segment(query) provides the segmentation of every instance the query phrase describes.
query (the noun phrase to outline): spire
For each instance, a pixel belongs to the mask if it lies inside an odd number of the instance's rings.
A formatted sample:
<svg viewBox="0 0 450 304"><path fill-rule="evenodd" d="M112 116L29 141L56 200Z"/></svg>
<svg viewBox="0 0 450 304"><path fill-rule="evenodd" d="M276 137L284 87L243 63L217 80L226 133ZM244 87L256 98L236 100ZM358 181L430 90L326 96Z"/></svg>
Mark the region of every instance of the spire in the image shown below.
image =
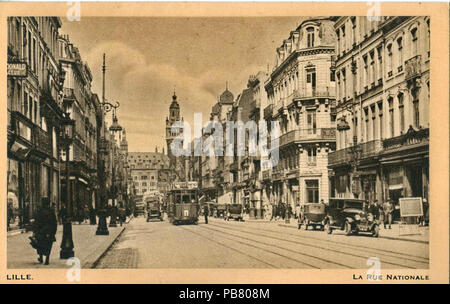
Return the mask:
<svg viewBox="0 0 450 304"><path fill-rule="evenodd" d="M226 81L226 90L228 90L228 81Z"/></svg>

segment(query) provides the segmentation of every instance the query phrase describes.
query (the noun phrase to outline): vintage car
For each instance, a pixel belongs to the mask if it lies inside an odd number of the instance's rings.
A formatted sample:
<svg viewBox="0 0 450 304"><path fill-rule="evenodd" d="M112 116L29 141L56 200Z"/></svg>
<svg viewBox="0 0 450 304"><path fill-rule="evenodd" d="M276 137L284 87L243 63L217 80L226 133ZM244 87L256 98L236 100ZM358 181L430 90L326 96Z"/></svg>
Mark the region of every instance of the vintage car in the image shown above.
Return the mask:
<svg viewBox="0 0 450 304"><path fill-rule="evenodd" d="M242 206L241 204L229 204L231 205L227 205L226 212L224 219L228 221L231 219L233 219L239 221L243 221Z"/></svg>
<svg viewBox="0 0 450 304"><path fill-rule="evenodd" d="M379 223L375 220L374 215L367 210L367 201L356 199L330 198L327 210L327 215L325 219L325 231L330 235L334 229L339 229L344 230L346 235L356 234L360 232L366 232L371 233L373 237L378 237L379 233Z"/></svg>
<svg viewBox="0 0 450 304"><path fill-rule="evenodd" d="M301 226L304 225L306 230L308 230L308 227L313 227L313 229L317 229L324 230L324 220L326 216L326 205L322 203L309 203L304 205L304 214L303 218L299 219L298 225L298 229L301 229Z"/></svg>

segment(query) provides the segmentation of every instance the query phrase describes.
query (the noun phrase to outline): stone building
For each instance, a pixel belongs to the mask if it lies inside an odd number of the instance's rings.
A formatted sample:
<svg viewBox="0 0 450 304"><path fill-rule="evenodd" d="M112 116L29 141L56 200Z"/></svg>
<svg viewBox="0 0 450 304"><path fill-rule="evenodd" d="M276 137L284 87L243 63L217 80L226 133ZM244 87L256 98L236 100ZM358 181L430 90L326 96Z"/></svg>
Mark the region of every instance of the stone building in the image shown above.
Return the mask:
<svg viewBox="0 0 450 304"><path fill-rule="evenodd" d="M7 162L7 170L8 202L13 210L13 217L10 221L10 227L15 227L25 228L31 221L43 198L48 198L51 204L59 207L61 194L59 184L60 177L59 156L59 135L63 116L62 105L62 83L64 79L64 74L58 63L58 33L61 26L61 18L51 17L8 17L7 22L7 132L8 147Z"/></svg>
<svg viewBox="0 0 450 304"><path fill-rule="evenodd" d="M277 49L275 65L265 85L265 89L268 96L269 104L264 110L264 116L267 122L274 120L279 122L279 162L272 168L270 177L267 168L263 173L263 180L265 184L265 194L273 204L284 203L294 209L297 204L328 202L329 195L328 164L328 152L335 149L335 74L330 72L335 52L336 35L333 26L333 21L329 18L313 18L303 21ZM270 134L272 143L276 138L276 134Z"/></svg>
<svg viewBox="0 0 450 304"><path fill-rule="evenodd" d="M68 36L60 36L58 42L58 48L59 52L58 57L61 67L65 74L63 93L63 107L64 111L70 114L70 118L75 121L74 132L74 137L69 151L71 190L73 213L76 216L82 216L86 209L91 209L96 207L96 195L97 181L96 177L97 167L97 111L100 107L98 96L91 92L92 75L91 71L87 64L83 62L78 48L70 41ZM63 198L66 198L65 192L66 186L66 178L61 179ZM66 157L64 148L61 151L63 161L62 165L64 168Z"/></svg>
<svg viewBox="0 0 450 304"><path fill-rule="evenodd" d="M168 190L168 178L165 174L169 168L170 158L163 153L157 151L157 149L153 152L128 152L128 163L131 179L134 185L136 191L136 195L144 195L149 192L156 191L163 193Z"/></svg>
<svg viewBox="0 0 450 304"><path fill-rule="evenodd" d="M332 175L330 179L332 195L340 197L356 197L383 202L390 197L397 205L399 197L422 197L428 199L429 172L429 87L430 39L430 21L428 17L383 17L378 20L369 20L365 17L335 17L335 31L337 36L335 73L337 82L336 96L337 102L337 130L336 151L329 154L329 165Z"/></svg>

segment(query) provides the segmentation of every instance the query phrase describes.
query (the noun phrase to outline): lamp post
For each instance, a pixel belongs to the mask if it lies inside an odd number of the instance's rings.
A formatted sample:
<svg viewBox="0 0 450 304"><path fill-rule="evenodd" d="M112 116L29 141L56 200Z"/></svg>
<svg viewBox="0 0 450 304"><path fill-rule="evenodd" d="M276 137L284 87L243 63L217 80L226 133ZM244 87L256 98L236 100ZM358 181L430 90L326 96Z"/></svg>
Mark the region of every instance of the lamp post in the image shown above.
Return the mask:
<svg viewBox="0 0 450 304"><path fill-rule="evenodd" d="M70 119L69 113L66 113L63 122L63 131L61 136L60 141L65 148L66 168L65 172L66 176L66 193L65 212L63 212L63 236L60 248L61 248L60 255L60 259L66 259L74 257L74 253L73 249L74 247L72 233L72 227L71 223L72 217L72 202L71 198L70 175L70 158L69 156L70 148L73 138L74 127L75 121Z"/></svg>

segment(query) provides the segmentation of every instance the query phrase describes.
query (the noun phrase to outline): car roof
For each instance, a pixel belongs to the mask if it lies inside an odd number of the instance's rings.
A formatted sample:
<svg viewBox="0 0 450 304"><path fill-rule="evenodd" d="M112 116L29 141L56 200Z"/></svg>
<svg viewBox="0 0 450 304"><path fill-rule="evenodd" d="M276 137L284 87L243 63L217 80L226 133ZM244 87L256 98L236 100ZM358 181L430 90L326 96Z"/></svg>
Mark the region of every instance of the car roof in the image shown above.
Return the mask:
<svg viewBox="0 0 450 304"><path fill-rule="evenodd" d="M345 201L360 202L365 202L367 201L362 199L346 198L331 198L328 200L332 201L330 200L341 201Z"/></svg>

